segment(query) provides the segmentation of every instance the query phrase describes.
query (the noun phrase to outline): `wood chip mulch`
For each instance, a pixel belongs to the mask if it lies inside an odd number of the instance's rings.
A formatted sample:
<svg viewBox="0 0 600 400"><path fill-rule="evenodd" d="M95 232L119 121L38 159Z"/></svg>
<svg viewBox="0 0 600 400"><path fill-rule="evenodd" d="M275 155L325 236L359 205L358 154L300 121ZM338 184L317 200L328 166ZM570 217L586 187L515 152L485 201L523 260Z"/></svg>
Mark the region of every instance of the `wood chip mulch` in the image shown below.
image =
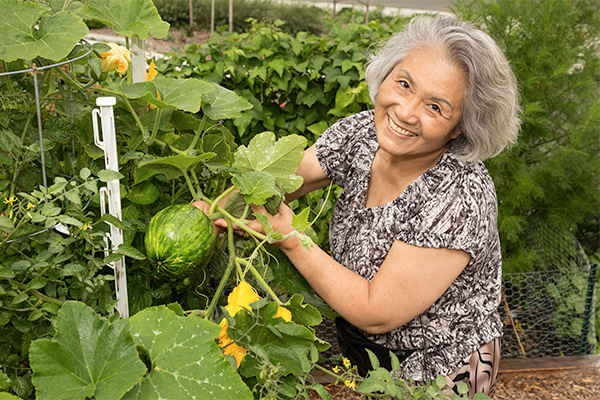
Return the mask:
<svg viewBox="0 0 600 400"><path fill-rule="evenodd" d="M502 376L498 378L496 391L494 400L600 400L600 375L579 373L579 374L522 375ZM332 400L364 400L363 396L351 389L346 387L342 384L323 384L331 396ZM321 399L315 392L311 391L310 400Z"/></svg>

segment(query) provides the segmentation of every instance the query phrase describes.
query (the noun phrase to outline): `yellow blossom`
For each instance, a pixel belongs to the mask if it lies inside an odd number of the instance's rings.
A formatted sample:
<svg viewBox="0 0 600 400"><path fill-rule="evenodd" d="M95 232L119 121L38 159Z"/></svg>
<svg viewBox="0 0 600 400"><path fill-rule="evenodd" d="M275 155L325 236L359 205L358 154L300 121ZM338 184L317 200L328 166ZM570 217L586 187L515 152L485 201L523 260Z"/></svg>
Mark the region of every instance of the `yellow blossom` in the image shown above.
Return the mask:
<svg viewBox="0 0 600 400"><path fill-rule="evenodd" d="M346 379L344 383L345 385L346 386L350 388L354 388L355 386L355 381L353 380Z"/></svg>
<svg viewBox="0 0 600 400"><path fill-rule="evenodd" d="M332 369L334 373L339 373L341 369L338 365L337 365L332 368Z"/></svg>
<svg viewBox="0 0 600 400"><path fill-rule="evenodd" d="M29 201L26 207L28 211L29 210L30 210L36 207L36 205L35 205L30 202Z"/></svg>
<svg viewBox="0 0 600 400"><path fill-rule="evenodd" d="M239 369L241 362L248 350L238 345L232 340L228 337L227 333L228 323L224 317L219 324L221 331L218 336L219 341L219 345L223 351L224 355L233 355L236 361L236 365Z"/></svg>
<svg viewBox="0 0 600 400"><path fill-rule="evenodd" d="M90 226L86 223L84 223L83 227L79 228L83 231L84 231L88 229L89 227Z"/></svg>
<svg viewBox="0 0 600 400"><path fill-rule="evenodd" d="M14 202L18 199L13 195L11 195L10 198L5 198L3 202L6 204L10 204L12 207L14 204Z"/></svg>
<svg viewBox="0 0 600 400"><path fill-rule="evenodd" d="M348 358L344 358L343 361L343 365L347 368L349 368L351 365L351 363L349 359Z"/></svg>
<svg viewBox="0 0 600 400"><path fill-rule="evenodd" d="M148 72L146 74L146 81L148 82L153 80L158 74L158 72L154 62L154 59L152 59L150 64Z"/></svg>
<svg viewBox="0 0 600 400"><path fill-rule="evenodd" d="M292 316L291 312L286 308L281 306L280 305L276 313L273 317L274 318L280 317L284 319L287 322L291 322Z"/></svg>
<svg viewBox="0 0 600 400"><path fill-rule="evenodd" d="M113 43L108 43L112 50L99 54L102 58L102 71L107 72L115 70L121 74L121 75L127 71L130 63L131 63L131 52L124 47Z"/></svg>
<svg viewBox="0 0 600 400"><path fill-rule="evenodd" d="M240 310L250 308L250 304L260 299L259 295L255 292L253 288L247 282L243 281L228 295L228 303L225 307L229 313L233 317Z"/></svg>
<svg viewBox="0 0 600 400"><path fill-rule="evenodd" d="M148 72L146 74L146 81L149 82L153 80L158 74L158 72L156 66L154 62L154 59L152 59L149 68ZM159 91L157 89L157 100L161 100L161 96ZM149 106L151 109L155 109L157 105L151 104Z"/></svg>

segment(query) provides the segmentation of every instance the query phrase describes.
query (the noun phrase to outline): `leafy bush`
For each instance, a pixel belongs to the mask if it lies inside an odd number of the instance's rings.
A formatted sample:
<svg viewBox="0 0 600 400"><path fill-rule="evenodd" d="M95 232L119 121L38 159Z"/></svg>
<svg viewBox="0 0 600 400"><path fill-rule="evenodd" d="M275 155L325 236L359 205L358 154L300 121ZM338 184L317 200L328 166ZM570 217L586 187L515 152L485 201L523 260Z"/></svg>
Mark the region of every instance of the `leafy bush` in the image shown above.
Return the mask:
<svg viewBox="0 0 600 400"><path fill-rule="evenodd" d="M239 33L246 32L251 28L251 23L247 19L251 18L259 21L272 23L277 19L284 20L286 24L283 29L290 34L295 34L302 31L318 34L323 33L326 19L330 13L322 8L301 3L287 4L265 0L233 0L233 23L234 31ZM161 17L176 29L189 29L189 2L185 0L153 0ZM193 5L194 21L198 30L210 31L211 17L211 1L194 0ZM229 27L229 0L217 0L215 4L215 28L222 26Z"/></svg>
<svg viewBox="0 0 600 400"><path fill-rule="evenodd" d="M311 142L330 125L340 118L370 107L370 101L364 78L363 61L370 45L384 39L390 31L399 29L405 23L405 19L395 18L390 27L375 21L368 25L333 23L327 24L328 34L319 36L301 32L296 37L281 30L277 26L264 24L254 20L252 29L248 33L213 35L207 42L197 46L187 46L184 54L173 54L167 60L157 60L158 69L162 74L179 77L196 77L220 84L234 91L254 105L250 111L231 123L226 123L241 143L245 143L254 135L266 130L275 132L277 136L292 134L305 135Z"/></svg>
<svg viewBox="0 0 600 400"><path fill-rule="evenodd" d="M598 250L599 182L600 176L598 130L600 125L599 62L600 7L598 2L583 0L523 1L513 0L485 1L461 1L455 4L455 10L465 18L473 21L491 34L505 51L517 75L521 88L524 110L522 131L517 147L487 162L495 182L500 204L499 226L503 251L504 268L507 272L554 269L562 265L546 265L542 262L544 253L552 252L551 247L562 245L550 242L534 247L530 238L541 225L549 232L558 231L581 238L588 246L588 255Z"/></svg>

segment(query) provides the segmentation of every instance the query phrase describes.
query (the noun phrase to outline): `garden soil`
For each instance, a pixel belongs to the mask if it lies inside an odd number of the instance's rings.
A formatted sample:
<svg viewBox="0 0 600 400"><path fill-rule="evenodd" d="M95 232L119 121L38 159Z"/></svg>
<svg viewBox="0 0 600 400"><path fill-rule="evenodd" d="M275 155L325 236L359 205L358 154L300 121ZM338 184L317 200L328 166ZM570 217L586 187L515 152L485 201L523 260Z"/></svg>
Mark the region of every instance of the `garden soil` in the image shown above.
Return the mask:
<svg viewBox="0 0 600 400"><path fill-rule="evenodd" d="M600 375L590 374L572 374L528 375L500 375L498 381L496 392L494 398L498 400L600 400ZM156 39L149 37L146 41L146 52L153 54L163 54L181 50L188 44L200 44L208 39L211 33L203 31L195 31L191 37L185 30L170 30L168 36L163 40ZM365 399L360 394L340 383L323 384L330 394L333 400L346 400ZM89 37L98 40L109 40L113 36L116 43L122 40L121 36L115 35L111 28L105 29L91 29ZM315 392L311 392L311 400L320 398Z"/></svg>
<svg viewBox="0 0 600 400"><path fill-rule="evenodd" d="M494 400L600 400L600 375L592 374L570 374L532 375L525 375L499 376ZM346 386L342 383L335 384L323 384L334 400L362 400L366 398ZM316 392L311 391L310 400L320 399Z"/></svg>

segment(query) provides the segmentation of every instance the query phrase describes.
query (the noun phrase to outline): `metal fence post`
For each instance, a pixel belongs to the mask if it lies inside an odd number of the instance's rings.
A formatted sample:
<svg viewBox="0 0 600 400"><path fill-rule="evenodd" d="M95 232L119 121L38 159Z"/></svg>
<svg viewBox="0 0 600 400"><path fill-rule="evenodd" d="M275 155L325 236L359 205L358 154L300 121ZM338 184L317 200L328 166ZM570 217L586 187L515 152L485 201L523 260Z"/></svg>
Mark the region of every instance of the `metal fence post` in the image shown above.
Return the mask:
<svg viewBox="0 0 600 400"><path fill-rule="evenodd" d="M591 318L593 316L595 287L598 265L595 263L591 263L588 279L588 285L586 295L582 325L582 330L579 348L579 354L583 355L587 353L588 342L587 338L590 330L590 326L593 322Z"/></svg>

